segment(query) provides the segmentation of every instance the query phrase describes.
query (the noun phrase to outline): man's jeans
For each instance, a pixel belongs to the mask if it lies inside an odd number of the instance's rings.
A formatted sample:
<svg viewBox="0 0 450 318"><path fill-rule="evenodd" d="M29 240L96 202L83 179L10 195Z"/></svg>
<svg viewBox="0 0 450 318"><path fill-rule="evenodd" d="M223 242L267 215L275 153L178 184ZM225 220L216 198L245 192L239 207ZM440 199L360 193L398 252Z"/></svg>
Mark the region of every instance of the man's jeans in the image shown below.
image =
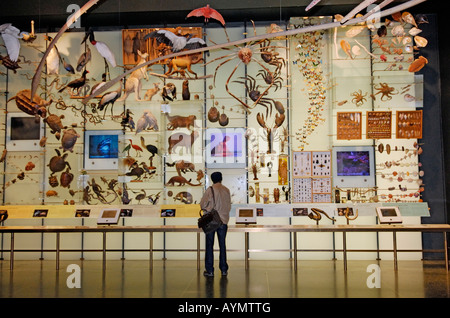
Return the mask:
<svg viewBox="0 0 450 318"><path fill-rule="evenodd" d="M227 272L228 268L226 252L226 246L225 242L227 231L227 225L223 223L216 231L208 233L205 240L206 244L205 251L205 268L208 273L214 273L214 257L213 252L215 233L217 232L220 253L219 258L219 267L222 272Z"/></svg>

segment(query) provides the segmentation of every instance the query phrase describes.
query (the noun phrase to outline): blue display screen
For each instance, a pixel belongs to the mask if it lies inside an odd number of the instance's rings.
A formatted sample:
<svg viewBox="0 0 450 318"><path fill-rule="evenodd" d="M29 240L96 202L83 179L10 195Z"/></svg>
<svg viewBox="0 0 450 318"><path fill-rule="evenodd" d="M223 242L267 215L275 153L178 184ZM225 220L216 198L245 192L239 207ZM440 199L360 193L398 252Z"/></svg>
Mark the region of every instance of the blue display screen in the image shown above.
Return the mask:
<svg viewBox="0 0 450 318"><path fill-rule="evenodd" d="M336 153L337 171L337 176L370 176L370 156L369 151L339 151Z"/></svg>
<svg viewBox="0 0 450 318"><path fill-rule="evenodd" d="M89 159L103 159L118 158L118 135L90 135L89 138Z"/></svg>

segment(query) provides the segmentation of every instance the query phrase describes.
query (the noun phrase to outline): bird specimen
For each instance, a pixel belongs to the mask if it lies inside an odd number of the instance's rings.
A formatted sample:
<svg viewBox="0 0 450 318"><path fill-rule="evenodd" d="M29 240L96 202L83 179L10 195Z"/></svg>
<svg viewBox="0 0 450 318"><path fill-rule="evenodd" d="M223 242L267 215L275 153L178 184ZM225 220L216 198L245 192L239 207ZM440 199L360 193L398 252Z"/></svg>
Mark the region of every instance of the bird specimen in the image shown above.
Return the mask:
<svg viewBox="0 0 450 318"><path fill-rule="evenodd" d="M106 43L98 41L95 40L94 32L93 32L92 28L89 28L89 29L81 43L83 43L89 38L90 43L96 48L100 55L104 58L105 62L105 70L109 70L108 62L112 67L116 67L117 65L115 58L115 56L111 50Z"/></svg>
<svg viewBox="0 0 450 318"><path fill-rule="evenodd" d="M28 35L28 33L24 33L22 39L24 42L28 42L30 43L34 41L37 37L35 33L34 26L34 22L32 19L31 24L31 31Z"/></svg>
<svg viewBox="0 0 450 318"><path fill-rule="evenodd" d="M19 32L21 31L10 23L6 23L1 25L0 26L0 32L10 59L11 61L16 62L18 58L20 50L20 43L18 39L23 38L24 34L29 34L25 32Z"/></svg>
<svg viewBox="0 0 450 318"><path fill-rule="evenodd" d="M218 20L225 27L225 23L224 19L220 13L216 10L212 8L208 4L204 7L192 10L187 16L186 18L191 17L193 16L198 17L202 16L205 17L205 23L207 23L211 17L212 18Z"/></svg>
<svg viewBox="0 0 450 318"><path fill-rule="evenodd" d="M60 93L64 91L67 88L71 88L72 92L73 93L76 89L78 95L81 88L85 85L86 81L86 74L90 72L86 70L84 70L81 77L70 82L59 90Z"/></svg>
<svg viewBox="0 0 450 318"><path fill-rule="evenodd" d="M148 167L152 169L156 168L153 166L153 158L158 152L158 148L155 146L151 144L145 144L145 141L143 136L140 136L141 145L148 151L152 154L151 155L149 158L150 162L150 167Z"/></svg>
<svg viewBox="0 0 450 318"><path fill-rule="evenodd" d="M142 151L143 151L141 147L137 145L133 144L132 139L129 139L131 147L136 151L136 157L142 156L141 155Z"/></svg>
<svg viewBox="0 0 450 318"><path fill-rule="evenodd" d="M157 42L162 43L172 48L172 52L175 53L186 49L187 50L205 47L207 46L205 41L200 38L194 38L192 34L188 34L187 36L176 36L173 32L166 30L157 30L148 34L143 38L146 40L150 38L156 38Z"/></svg>
<svg viewBox="0 0 450 318"><path fill-rule="evenodd" d="M111 104L111 116L113 116L113 106L116 100L121 96L122 92L122 86L120 85L118 89L114 91L108 92L102 95L102 98L101 98L97 107L100 112L104 109L103 119L105 119L105 115L107 106ZM122 82L119 83L121 84Z"/></svg>
<svg viewBox="0 0 450 318"><path fill-rule="evenodd" d="M58 50L56 46L53 46L48 55L46 59L47 67L47 74L52 75L57 75L59 74L60 56ZM44 36L45 40L49 42L50 42L54 39L52 37L45 35Z"/></svg>
<svg viewBox="0 0 450 318"><path fill-rule="evenodd" d="M66 62L65 59L60 56L61 60L61 61L63 64L65 70L72 74L75 74L75 71L72 65Z"/></svg>
<svg viewBox="0 0 450 318"><path fill-rule="evenodd" d="M87 47L86 51L81 55L77 63L77 67L76 68L77 72L80 72L86 65L91 59L91 51L89 47Z"/></svg>
<svg viewBox="0 0 450 318"><path fill-rule="evenodd" d="M103 73L102 76L102 81L98 83L95 84L92 88L90 92L90 95L92 95L96 93L100 88L106 84L106 73Z"/></svg>

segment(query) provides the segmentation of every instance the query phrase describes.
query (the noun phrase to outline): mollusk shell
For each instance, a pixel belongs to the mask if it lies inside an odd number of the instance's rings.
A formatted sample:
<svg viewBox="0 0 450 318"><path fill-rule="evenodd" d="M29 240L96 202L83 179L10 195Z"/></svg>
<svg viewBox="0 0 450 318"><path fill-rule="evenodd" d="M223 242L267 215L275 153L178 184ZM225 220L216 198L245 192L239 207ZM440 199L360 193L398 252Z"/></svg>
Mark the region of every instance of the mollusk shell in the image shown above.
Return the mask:
<svg viewBox="0 0 450 318"><path fill-rule="evenodd" d="M419 36L415 36L414 39L415 42L418 47L425 47L428 43L428 41L423 37Z"/></svg>
<svg viewBox="0 0 450 318"><path fill-rule="evenodd" d="M352 37L356 36L357 35L364 29L365 29L365 26L355 26L353 27L346 32L346 36L351 38Z"/></svg>
<svg viewBox="0 0 450 318"><path fill-rule="evenodd" d="M410 102L415 101L415 97L410 94L405 94L404 96L404 100L408 102Z"/></svg>
<svg viewBox="0 0 450 318"><path fill-rule="evenodd" d="M391 31L392 35L396 36L397 37L404 36L405 32L403 27L402 25L398 25L394 27Z"/></svg>
<svg viewBox="0 0 450 318"><path fill-rule="evenodd" d="M408 32L410 35L415 36L422 32L422 30L418 28L414 27L412 28L411 28Z"/></svg>
<svg viewBox="0 0 450 318"><path fill-rule="evenodd" d="M409 23L415 26L416 28L417 26L416 22L415 20L411 13L407 12L403 12L402 15L402 20L407 23Z"/></svg>
<svg viewBox="0 0 450 318"><path fill-rule="evenodd" d="M361 53L361 49L358 45L354 45L352 48L352 53L357 56L359 56Z"/></svg>

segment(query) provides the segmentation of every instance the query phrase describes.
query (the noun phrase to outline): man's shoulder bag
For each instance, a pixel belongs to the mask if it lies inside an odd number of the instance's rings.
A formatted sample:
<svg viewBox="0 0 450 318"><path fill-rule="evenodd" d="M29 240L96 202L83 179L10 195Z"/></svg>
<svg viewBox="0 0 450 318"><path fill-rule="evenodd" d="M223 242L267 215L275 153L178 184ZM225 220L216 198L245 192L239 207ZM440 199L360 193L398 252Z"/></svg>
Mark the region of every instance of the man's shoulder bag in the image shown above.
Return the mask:
<svg viewBox="0 0 450 318"><path fill-rule="evenodd" d="M212 232L216 230L223 224L217 211L215 208L215 204L214 193L212 186L211 188L213 199L213 208L209 211L200 210L199 215L200 213L200 217L198 220L198 227L204 229L202 230L206 233L205 234Z"/></svg>

